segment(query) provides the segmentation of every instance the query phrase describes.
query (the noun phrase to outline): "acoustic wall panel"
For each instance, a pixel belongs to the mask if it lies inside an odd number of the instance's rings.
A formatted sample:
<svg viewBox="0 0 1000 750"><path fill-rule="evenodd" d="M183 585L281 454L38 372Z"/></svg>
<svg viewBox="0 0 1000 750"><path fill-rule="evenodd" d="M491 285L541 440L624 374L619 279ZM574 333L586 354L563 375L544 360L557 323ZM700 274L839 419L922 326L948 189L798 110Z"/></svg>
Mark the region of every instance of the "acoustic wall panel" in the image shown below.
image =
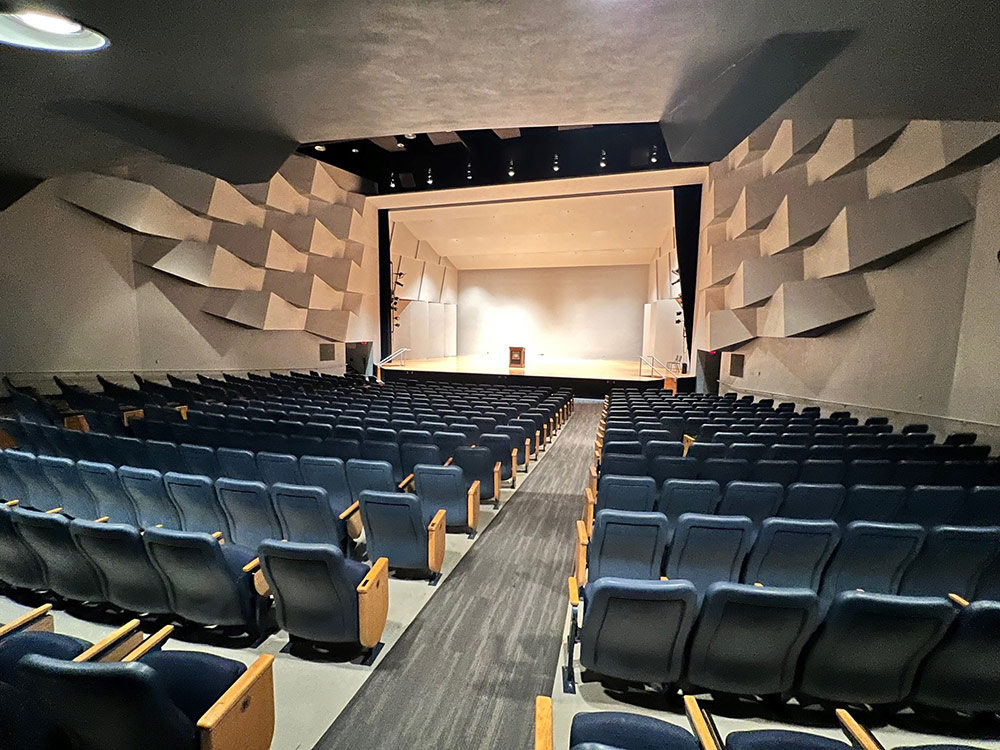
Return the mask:
<svg viewBox="0 0 1000 750"><path fill-rule="evenodd" d="M445 305L433 302L428 304L428 336L427 347L425 355L429 358L437 358L444 357L446 336L445 323Z"/></svg>
<svg viewBox="0 0 1000 750"><path fill-rule="evenodd" d="M458 271L454 268L445 267L441 296L441 302L453 305L458 303Z"/></svg>
<svg viewBox="0 0 1000 750"><path fill-rule="evenodd" d="M454 357L457 353L457 304L442 304L444 312L444 351L442 356L447 357Z"/></svg>
<svg viewBox="0 0 1000 750"><path fill-rule="evenodd" d="M760 257L742 262L725 290L725 303L727 308L735 309L758 304L766 300L783 284L789 281L800 280L803 276L803 251L790 251L774 257Z"/></svg>
<svg viewBox="0 0 1000 750"><path fill-rule="evenodd" d="M308 258L308 254L300 252L275 231L268 229L219 222L212 225L210 236L212 242L220 245L252 265L273 269L301 272L305 272Z"/></svg>
<svg viewBox="0 0 1000 750"><path fill-rule="evenodd" d="M265 270L250 265L218 245L191 241L178 242L160 238L146 237L140 239L138 247L134 254L134 261L197 285L224 289L259 290L263 288Z"/></svg>
<svg viewBox="0 0 1000 750"><path fill-rule="evenodd" d="M309 209L309 199L297 191L279 172L267 182L235 186L242 194L255 203L290 213L307 213Z"/></svg>
<svg viewBox="0 0 1000 750"><path fill-rule="evenodd" d="M446 270L443 266L433 264L429 262L425 262L423 268L423 275L420 288L419 297L422 301L437 303L441 301L441 296Z"/></svg>
<svg viewBox="0 0 1000 750"><path fill-rule="evenodd" d="M279 169L279 173L299 192L317 198L326 203L347 203L349 191L342 187L337 183L324 163L317 160L293 154Z"/></svg>
<svg viewBox="0 0 1000 750"><path fill-rule="evenodd" d="M400 256L396 267L397 271L402 271L401 285L397 287L397 296L402 299L413 300L420 300L420 292L424 266L424 262L411 257Z"/></svg>
<svg viewBox="0 0 1000 750"><path fill-rule="evenodd" d="M880 155L879 148L895 137L906 125L906 121L888 120L865 120L839 119L834 123L819 149L809 160L807 165L808 181L812 184L855 169L864 167Z"/></svg>
<svg viewBox="0 0 1000 750"><path fill-rule="evenodd" d="M847 275L822 279L813 279L783 284L764 306L757 311L757 336L783 338L824 332L827 327L875 309L863 275Z"/></svg>
<svg viewBox="0 0 1000 750"><path fill-rule="evenodd" d="M771 145L762 157L762 170L765 175L771 175L782 169L804 161L818 150L822 136L829 131L831 124L828 120L797 119L782 121L772 141Z"/></svg>
<svg viewBox="0 0 1000 750"><path fill-rule="evenodd" d="M204 312L223 318L250 328L265 330L304 330L308 310L293 305L273 293L265 291L237 291L213 289L202 308Z"/></svg>
<svg viewBox="0 0 1000 750"><path fill-rule="evenodd" d="M266 217L264 226L277 232L288 242L298 250L305 253L312 253L329 257L344 257L346 242L333 235L320 220L314 217L272 211Z"/></svg>

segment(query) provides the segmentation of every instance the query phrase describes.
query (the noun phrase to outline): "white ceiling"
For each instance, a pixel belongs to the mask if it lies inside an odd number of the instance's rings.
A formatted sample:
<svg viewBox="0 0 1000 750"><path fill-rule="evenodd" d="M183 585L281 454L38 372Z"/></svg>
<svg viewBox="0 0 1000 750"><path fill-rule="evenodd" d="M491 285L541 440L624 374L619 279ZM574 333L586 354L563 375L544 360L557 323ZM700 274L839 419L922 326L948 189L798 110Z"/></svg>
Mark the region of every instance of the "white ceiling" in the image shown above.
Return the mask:
<svg viewBox="0 0 1000 750"><path fill-rule="evenodd" d="M666 242L673 244L673 191L669 189L539 198L394 210L391 214L392 221L404 225L420 240L427 243L440 255L449 259L459 270L575 266L648 264L654 258L658 248Z"/></svg>

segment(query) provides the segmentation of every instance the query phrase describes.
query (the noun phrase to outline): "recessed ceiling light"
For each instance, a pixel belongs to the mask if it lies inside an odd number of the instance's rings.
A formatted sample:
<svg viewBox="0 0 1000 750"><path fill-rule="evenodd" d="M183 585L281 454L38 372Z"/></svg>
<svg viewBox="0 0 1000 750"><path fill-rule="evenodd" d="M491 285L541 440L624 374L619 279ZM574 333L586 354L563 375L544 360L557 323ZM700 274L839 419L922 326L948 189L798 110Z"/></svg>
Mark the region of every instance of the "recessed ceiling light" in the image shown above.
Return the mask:
<svg viewBox="0 0 1000 750"><path fill-rule="evenodd" d="M406 147L405 146L402 142L398 142L397 140L396 146L398 149L402 149Z"/></svg>
<svg viewBox="0 0 1000 750"><path fill-rule="evenodd" d="M357 154L359 153L359 148L357 147L353 147L351 150L352 153Z"/></svg>
<svg viewBox="0 0 1000 750"><path fill-rule="evenodd" d="M321 144L317 144L313 147L315 151L320 152L324 152L328 149L325 145Z"/></svg>
<svg viewBox="0 0 1000 750"><path fill-rule="evenodd" d="M412 140L416 138L416 134L412 133L406 133L405 135L404 133L404 138L409 139L407 140Z"/></svg>
<svg viewBox="0 0 1000 750"><path fill-rule="evenodd" d="M18 13L0 13L0 43L27 48L52 51L71 52L95 51L109 45L108 39L101 34L71 19L59 15L43 12L27 11Z"/></svg>

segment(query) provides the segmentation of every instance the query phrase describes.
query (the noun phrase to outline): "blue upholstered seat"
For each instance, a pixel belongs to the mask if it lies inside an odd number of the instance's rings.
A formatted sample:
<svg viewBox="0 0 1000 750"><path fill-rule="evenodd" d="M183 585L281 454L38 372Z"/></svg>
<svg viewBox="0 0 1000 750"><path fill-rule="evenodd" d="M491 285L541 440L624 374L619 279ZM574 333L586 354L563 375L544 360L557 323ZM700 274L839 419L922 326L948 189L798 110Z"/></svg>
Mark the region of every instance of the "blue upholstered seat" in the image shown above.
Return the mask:
<svg viewBox="0 0 1000 750"><path fill-rule="evenodd" d="M667 519L660 513L640 513L611 510L597 511L592 537L587 550L588 580L592 581L605 576L637 579L658 580L663 566L663 559L668 538Z"/></svg>
<svg viewBox="0 0 1000 750"><path fill-rule="evenodd" d="M461 468L457 466L433 466L419 463L414 469L414 481L416 493L426 507L446 510L446 522L448 527L459 527L468 528L472 526L473 520L469 516L468 494L467 490L468 484Z"/></svg>
<svg viewBox="0 0 1000 750"><path fill-rule="evenodd" d="M141 469L123 465L118 472L122 486L131 499L137 513L139 525L143 527L162 525L167 528L178 529L182 528L180 513L166 492L160 472L152 469Z"/></svg>
<svg viewBox="0 0 1000 750"><path fill-rule="evenodd" d="M573 718L570 734L570 750L698 750L698 743L690 732L683 728L652 717L632 713L612 712L590 712L578 714Z"/></svg>
<svg viewBox="0 0 1000 750"><path fill-rule="evenodd" d="M429 571L427 527L436 510L422 503L416 495L404 493L364 491L360 496L360 510L366 535L369 557L375 559L386 556L390 567L410 570Z"/></svg>
<svg viewBox="0 0 1000 750"><path fill-rule="evenodd" d="M833 521L807 521L779 518L772 518L764 521L749 557L743 579L747 583L762 583L768 586L806 588L817 591L826 566L840 539L841 534L840 527Z"/></svg>
<svg viewBox="0 0 1000 750"><path fill-rule="evenodd" d="M599 478L598 485L597 501L595 512L603 510L617 510L639 512L649 512L654 510L657 497L657 486L651 477L626 476L605 474Z"/></svg>
<svg viewBox="0 0 1000 750"><path fill-rule="evenodd" d="M323 544L335 546L342 550L346 549L347 533L344 522L340 520L325 489L321 487L315 487L278 483L271 486L270 491L271 500L281 525L282 539L307 544Z"/></svg>
<svg viewBox="0 0 1000 750"><path fill-rule="evenodd" d="M268 495L267 488L264 483L221 478L215 481L216 494L225 516L230 535L227 540L248 550L255 550L261 541L268 539L281 539L282 535L280 524Z"/></svg>
<svg viewBox="0 0 1000 750"><path fill-rule="evenodd" d="M70 531L70 520L64 516L14 508L11 516L17 533L41 560L48 588L63 597L82 602L103 602L104 594L100 579L92 564L80 551L73 541Z"/></svg>

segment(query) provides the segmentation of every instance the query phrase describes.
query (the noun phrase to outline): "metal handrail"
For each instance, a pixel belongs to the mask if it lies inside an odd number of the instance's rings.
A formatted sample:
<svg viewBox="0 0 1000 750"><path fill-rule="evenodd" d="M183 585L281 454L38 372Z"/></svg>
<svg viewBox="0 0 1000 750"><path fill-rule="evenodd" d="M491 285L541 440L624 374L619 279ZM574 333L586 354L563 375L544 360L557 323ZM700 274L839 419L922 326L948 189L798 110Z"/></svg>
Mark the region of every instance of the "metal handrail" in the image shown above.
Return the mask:
<svg viewBox="0 0 1000 750"><path fill-rule="evenodd" d="M640 360L639 369L639 376L642 377L643 375L643 363L650 367L651 377L659 377L660 375L656 370L653 364L642 355L639 355L638 359Z"/></svg>
<svg viewBox="0 0 1000 750"><path fill-rule="evenodd" d="M405 358L401 355L411 350L408 348L399 348L388 356L376 363L377 368L383 366L398 357L400 358L400 364L405 366Z"/></svg>

